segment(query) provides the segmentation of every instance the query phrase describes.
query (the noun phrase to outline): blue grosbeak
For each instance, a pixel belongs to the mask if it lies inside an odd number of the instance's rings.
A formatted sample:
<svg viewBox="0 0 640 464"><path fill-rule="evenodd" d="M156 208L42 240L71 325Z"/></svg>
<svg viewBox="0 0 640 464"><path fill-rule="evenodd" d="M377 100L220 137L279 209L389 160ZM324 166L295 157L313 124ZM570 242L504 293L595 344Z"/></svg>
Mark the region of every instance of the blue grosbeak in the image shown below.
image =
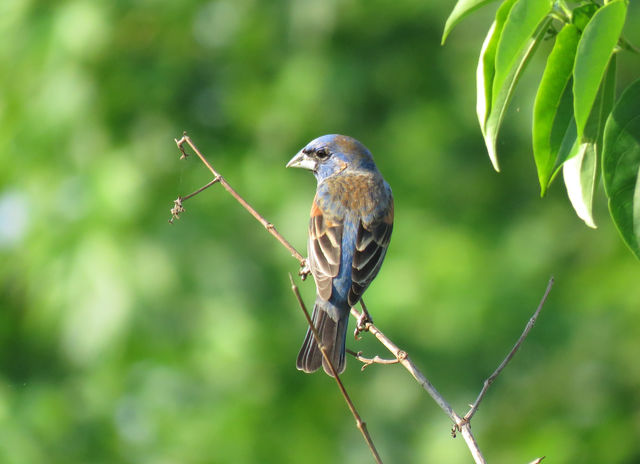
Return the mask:
<svg viewBox="0 0 640 464"><path fill-rule="evenodd" d="M312 170L317 180L317 190L312 206L309 227L308 254L308 265L316 284L316 298L312 318L321 340L337 372L341 373L345 367L345 344L350 308L356 304L378 273L389 243L393 225L394 208L391 189L378 170L371 154L365 146L353 138L341 135L325 135L312 141L290 160L286 167L296 167ZM315 341L312 332L308 329L297 360L297 368L307 373L314 372L322 365L327 374L332 374Z"/></svg>

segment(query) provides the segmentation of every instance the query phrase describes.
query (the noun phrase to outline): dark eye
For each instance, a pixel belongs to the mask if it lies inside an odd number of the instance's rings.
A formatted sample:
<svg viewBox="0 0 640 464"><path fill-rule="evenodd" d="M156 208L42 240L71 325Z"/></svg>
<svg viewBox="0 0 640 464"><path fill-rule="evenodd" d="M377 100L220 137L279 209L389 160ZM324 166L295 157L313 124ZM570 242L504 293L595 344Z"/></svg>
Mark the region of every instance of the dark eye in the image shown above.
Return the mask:
<svg viewBox="0 0 640 464"><path fill-rule="evenodd" d="M330 153L327 148L323 147L316 149L316 156L321 160L327 159L329 157Z"/></svg>

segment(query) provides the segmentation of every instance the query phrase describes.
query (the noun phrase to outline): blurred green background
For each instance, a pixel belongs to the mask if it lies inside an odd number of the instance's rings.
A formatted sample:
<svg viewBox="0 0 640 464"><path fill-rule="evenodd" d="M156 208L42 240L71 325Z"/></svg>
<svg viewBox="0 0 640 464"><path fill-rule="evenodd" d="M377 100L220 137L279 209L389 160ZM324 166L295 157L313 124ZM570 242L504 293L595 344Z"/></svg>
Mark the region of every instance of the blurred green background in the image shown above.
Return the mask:
<svg viewBox="0 0 640 464"><path fill-rule="evenodd" d="M67 1L3 0L0 4L0 154L0 463L367 463L373 461L333 381L323 374L305 375L295 370L295 358L307 326L289 289L287 272L297 272L297 262L218 186L185 203L187 211L173 226L167 223L172 200L205 184L211 176L195 156L180 162L174 140L185 130L225 177L301 251L305 249L307 217L316 182L309 173L283 168L292 155L314 137L328 133L348 133L366 143L395 193L396 225L386 263L365 298L377 324L406 351L461 414L519 335L553 274L558 280L538 322L519 354L491 389L472 425L489 463L523 463L546 454L548 462L639 463L640 454L640 265L617 237L601 194L596 207L597 230L588 229L573 213L560 182L541 200L530 144L531 106L550 44L544 45L518 89L499 142L503 174L492 172L475 118L475 61L496 7L484 8L456 29L445 47L438 45L444 22L454 2L357 0ZM400 366L373 366L363 372L351 359L344 378L385 462L471 463L464 441L449 436L450 421ZM639 76L638 57L620 55L620 89ZM640 6L632 1L626 27L628 39L640 44ZM348 341L349 348L387 355L367 334L362 342ZM300 287L309 305L314 297L311 279Z"/></svg>

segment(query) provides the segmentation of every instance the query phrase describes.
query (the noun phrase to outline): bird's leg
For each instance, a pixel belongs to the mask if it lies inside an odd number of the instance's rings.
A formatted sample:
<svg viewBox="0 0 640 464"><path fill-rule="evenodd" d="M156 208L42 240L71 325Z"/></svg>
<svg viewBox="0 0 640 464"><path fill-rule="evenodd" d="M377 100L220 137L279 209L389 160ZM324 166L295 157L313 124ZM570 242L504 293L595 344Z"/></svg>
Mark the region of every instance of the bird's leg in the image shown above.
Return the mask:
<svg viewBox="0 0 640 464"><path fill-rule="evenodd" d="M308 276L311 272L307 258L303 259L303 264L301 264L301 268L299 271L299 276L300 274L302 280L305 281Z"/></svg>
<svg viewBox="0 0 640 464"><path fill-rule="evenodd" d="M354 332L354 336L356 340L360 339L359 335L361 332L365 332L369 330L369 325L373 323L372 317L370 315L363 301L364 300L360 300L360 304L362 308L362 311L357 319L357 323Z"/></svg>

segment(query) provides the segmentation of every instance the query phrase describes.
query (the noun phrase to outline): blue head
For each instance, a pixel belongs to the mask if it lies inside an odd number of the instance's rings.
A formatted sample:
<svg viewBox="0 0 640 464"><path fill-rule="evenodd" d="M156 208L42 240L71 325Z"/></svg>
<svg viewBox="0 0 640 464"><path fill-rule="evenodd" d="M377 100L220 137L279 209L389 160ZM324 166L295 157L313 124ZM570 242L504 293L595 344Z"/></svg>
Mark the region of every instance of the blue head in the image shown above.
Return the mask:
<svg viewBox="0 0 640 464"><path fill-rule="evenodd" d="M311 170L319 182L331 176L344 171L348 172L377 171L372 155L366 147L355 139L344 135L331 134L322 136L311 141L288 162L287 167L297 167Z"/></svg>

